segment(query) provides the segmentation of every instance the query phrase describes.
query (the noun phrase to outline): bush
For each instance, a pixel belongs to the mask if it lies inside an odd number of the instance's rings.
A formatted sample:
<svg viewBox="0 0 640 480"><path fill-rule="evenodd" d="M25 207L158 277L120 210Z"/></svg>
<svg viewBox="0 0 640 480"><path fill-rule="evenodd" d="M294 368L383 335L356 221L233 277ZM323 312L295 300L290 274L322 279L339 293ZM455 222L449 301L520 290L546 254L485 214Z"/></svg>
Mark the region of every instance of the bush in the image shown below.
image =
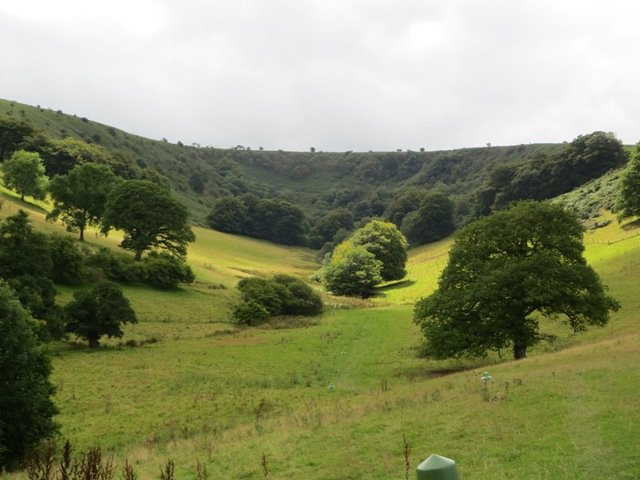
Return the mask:
<svg viewBox="0 0 640 480"><path fill-rule="evenodd" d="M323 304L320 296L307 285L294 277L287 275L277 275L270 280L254 277L241 280L238 285L242 300L234 309L233 316L240 324L253 325L263 322L270 316L285 315L315 315L322 312Z"/></svg>
<svg viewBox="0 0 640 480"><path fill-rule="evenodd" d="M240 303L234 306L233 312L233 316L236 321L241 324L250 326L253 325L257 325L265 321L270 315L268 310L254 300L249 300L249 301Z"/></svg>
<svg viewBox="0 0 640 480"><path fill-rule="evenodd" d="M195 276L191 268L182 260L166 253L152 252L142 260L145 277L145 283L162 288L174 288L180 283L191 283L195 280Z"/></svg>

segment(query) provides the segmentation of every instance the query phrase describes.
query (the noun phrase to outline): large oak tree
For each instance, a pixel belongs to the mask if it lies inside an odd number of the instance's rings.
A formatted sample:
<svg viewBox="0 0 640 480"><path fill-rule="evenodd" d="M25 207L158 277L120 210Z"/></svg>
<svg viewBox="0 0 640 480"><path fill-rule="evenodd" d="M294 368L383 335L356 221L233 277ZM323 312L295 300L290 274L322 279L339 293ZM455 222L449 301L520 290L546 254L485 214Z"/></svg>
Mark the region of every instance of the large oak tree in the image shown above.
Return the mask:
<svg viewBox="0 0 640 480"><path fill-rule="evenodd" d="M415 319L426 337L426 354L436 358L485 355L488 350L498 350L511 347L515 359L525 358L528 348L548 337L540 329L539 318L562 319L573 332L583 331L587 325L603 325L607 323L610 311L620 307L613 298L605 294L605 290L597 274L586 262L583 256L583 228L576 217L556 205L526 201L475 222L459 233L451 249L449 261L440 278L438 289L430 296L418 302L415 309Z"/></svg>
<svg viewBox="0 0 640 480"><path fill-rule="evenodd" d="M84 232L87 226L98 226L102 218L109 193L117 184L119 179L108 166L94 163L86 163L77 165L71 169L67 175L56 175L51 181L49 189L55 206L46 217L52 219L62 218L62 222L72 231L79 231L79 239L84 241Z"/></svg>
<svg viewBox="0 0 640 480"><path fill-rule="evenodd" d="M117 186L109 195L102 222L102 230L106 235L112 227L123 231L125 237L119 246L134 252L136 260L141 260L143 252L154 247L162 248L181 258L186 256L187 244L195 240L195 236L188 223L188 210L172 196L171 192L165 188L146 180L128 180Z"/></svg>

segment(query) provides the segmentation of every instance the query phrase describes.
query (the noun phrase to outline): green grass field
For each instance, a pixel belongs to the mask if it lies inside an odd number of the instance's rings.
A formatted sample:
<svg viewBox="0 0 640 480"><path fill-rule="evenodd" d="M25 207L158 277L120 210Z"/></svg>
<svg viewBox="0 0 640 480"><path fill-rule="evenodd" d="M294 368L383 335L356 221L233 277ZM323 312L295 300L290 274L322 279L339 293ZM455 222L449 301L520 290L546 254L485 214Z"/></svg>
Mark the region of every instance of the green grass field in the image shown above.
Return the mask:
<svg viewBox="0 0 640 480"><path fill-rule="evenodd" d="M640 409L639 330L640 228L620 227L614 222L603 228L586 233L586 256L623 307L606 327L575 337L553 323L547 326L561 337L555 344L536 346L528 359L516 362L494 357L473 361L429 361L416 357L421 334L411 320L413 302L436 288L438 275L446 263L450 239L410 251L407 280L381 289L368 307L331 309L311 323L300 326L274 325L240 330L228 322L229 307L235 299L234 285L241 276L282 272L308 277L317 267L312 252L196 228L197 241L189 250L189 261L198 277L197 284L170 292L126 285L125 290L138 314L141 323L127 327L124 339L157 340L144 346L128 347L113 339L97 352L72 342L51 346L62 437L70 439L79 449L99 444L120 463L127 457L143 479L157 478L161 465L170 458L176 463L176 479L195 479L196 461L205 465L211 479L264 478L262 455L266 459L268 478L343 479L404 479L403 434L409 443L412 468L432 452L456 458L463 479L640 479L640 461L637 456ZM32 221L41 229L64 231L60 226L44 222L43 205L29 208ZM11 193L3 190L0 217L15 213L19 203ZM116 247L117 236L89 238L92 243ZM494 376L485 389L479 376L485 368ZM62 300L70 298L72 289L60 288ZM26 478L22 473L8 478Z"/></svg>

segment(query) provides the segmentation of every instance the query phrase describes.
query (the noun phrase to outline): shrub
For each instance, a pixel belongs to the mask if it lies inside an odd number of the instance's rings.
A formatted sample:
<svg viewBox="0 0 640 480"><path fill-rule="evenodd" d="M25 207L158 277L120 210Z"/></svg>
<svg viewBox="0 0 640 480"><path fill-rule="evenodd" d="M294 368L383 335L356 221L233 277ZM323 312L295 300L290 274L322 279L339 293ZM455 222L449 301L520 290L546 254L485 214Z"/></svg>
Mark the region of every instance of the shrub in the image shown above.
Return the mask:
<svg viewBox="0 0 640 480"><path fill-rule="evenodd" d="M233 317L241 324L252 325L263 322L270 316L285 315L315 315L321 313L323 306L320 296L307 285L294 277L280 274L275 276L270 280L254 277L241 280L238 285L242 300L234 309Z"/></svg>
<svg viewBox="0 0 640 480"><path fill-rule="evenodd" d="M241 324L250 326L253 325L257 325L265 321L270 315L268 310L254 300L249 300L235 305L233 311L233 316L236 321Z"/></svg>
<svg viewBox="0 0 640 480"><path fill-rule="evenodd" d="M144 258L143 263L146 283L162 288L174 288L180 283L192 283L195 278L193 271L184 261L176 257L163 252L151 252Z"/></svg>

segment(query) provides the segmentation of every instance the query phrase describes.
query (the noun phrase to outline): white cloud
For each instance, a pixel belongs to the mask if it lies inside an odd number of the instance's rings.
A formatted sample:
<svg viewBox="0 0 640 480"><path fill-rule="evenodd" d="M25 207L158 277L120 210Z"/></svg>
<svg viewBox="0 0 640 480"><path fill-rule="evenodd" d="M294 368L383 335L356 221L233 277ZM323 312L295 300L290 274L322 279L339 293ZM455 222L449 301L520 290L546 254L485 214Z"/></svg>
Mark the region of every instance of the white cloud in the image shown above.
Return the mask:
<svg viewBox="0 0 640 480"><path fill-rule="evenodd" d="M388 0L221 0L62 1L25 0L0 4L0 65L0 97L58 108L145 135L220 146L245 145L306 150L311 144L322 150L420 148L450 148L474 145L561 141L598 129L615 131L625 142L636 142L640 134L635 127L640 121L640 94L634 84L639 72L634 60L640 44L640 34L636 26L640 5L630 1L568 1L456 0L452 1Z"/></svg>

